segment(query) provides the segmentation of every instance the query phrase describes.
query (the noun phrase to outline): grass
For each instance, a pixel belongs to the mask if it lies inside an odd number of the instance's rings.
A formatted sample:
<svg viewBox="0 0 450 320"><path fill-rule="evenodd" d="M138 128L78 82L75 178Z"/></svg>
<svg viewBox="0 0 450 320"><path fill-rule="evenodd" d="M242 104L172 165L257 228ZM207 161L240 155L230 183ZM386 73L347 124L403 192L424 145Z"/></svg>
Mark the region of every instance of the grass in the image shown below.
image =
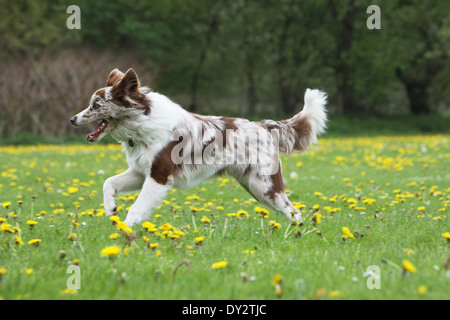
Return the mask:
<svg viewBox="0 0 450 320"><path fill-rule="evenodd" d="M150 221L157 229L150 232L139 225L128 231L104 216L102 208L102 185L105 179L127 168L125 157L118 145L40 145L0 147L0 275L0 296L5 299L449 299L449 241L442 235L449 231L448 214L450 202L450 177L448 170L450 151L448 134L424 136L380 136L360 138L324 138L306 154L299 154L283 159L283 171L287 182L289 198L300 208L305 218L305 226L290 226L282 216L271 210L265 219L256 211L265 212L234 180L224 177L210 180L190 190L174 190L154 213ZM68 269L72 265L79 265L81 290L67 290ZM137 193L118 196L119 216L122 222ZM366 271L374 265L379 267L381 288L371 290L366 286L371 277ZM100 252L110 246L120 247L120 253L109 258ZM212 268L213 263L226 261L223 268ZM415 272L407 271L406 260L416 268ZM27 243L33 239L41 239L38 246ZM352 234L344 239L344 226ZM117 232L117 239L109 238ZM149 245L158 243L153 250ZM75 233L77 238L67 238Z"/></svg>
<svg viewBox="0 0 450 320"><path fill-rule="evenodd" d="M365 136L374 137L382 135L411 135L450 134L450 126L448 126L450 119L450 113L442 113L444 114L414 115L386 115L380 116L367 114L361 115L349 115L343 116L335 115L331 115L327 127L327 137L344 137ZM16 133L0 136L0 145L22 145L45 144L55 144L59 145L76 144L85 140L86 134L79 133L75 134L56 136L22 132L16 132ZM267 114L263 116L250 116L249 120L258 121L265 117L271 119L284 119L288 116ZM111 144L115 143L114 139L108 135L99 143L104 144ZM224 110L223 114L233 115ZM240 117L237 113L235 116Z"/></svg>

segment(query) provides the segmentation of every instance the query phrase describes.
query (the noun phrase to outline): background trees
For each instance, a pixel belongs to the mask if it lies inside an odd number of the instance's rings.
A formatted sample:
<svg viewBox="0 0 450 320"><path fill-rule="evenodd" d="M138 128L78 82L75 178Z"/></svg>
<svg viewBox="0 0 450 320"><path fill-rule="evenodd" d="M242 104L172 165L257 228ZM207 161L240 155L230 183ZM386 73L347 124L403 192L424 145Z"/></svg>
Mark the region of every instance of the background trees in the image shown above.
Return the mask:
<svg viewBox="0 0 450 320"><path fill-rule="evenodd" d="M423 114L448 111L450 92L449 54L450 50L450 5L446 0L401 0L379 1L347 0L163 0L159 1L53 0L22 0L12 1L0 0L0 67L2 71L0 75L0 135L22 131L50 134L64 134L72 131L65 116L84 107L93 91L103 85L110 70L115 67L126 69L133 66L141 76L143 83L172 97L186 108L199 113L221 113L259 118L264 117L282 118L300 109L304 91L308 87L318 87L328 91L330 98L329 110L335 114ZM71 3L81 7L82 30L68 30L65 23L68 16L66 9ZM370 30L366 27L367 7L376 3L381 9L381 30Z"/></svg>

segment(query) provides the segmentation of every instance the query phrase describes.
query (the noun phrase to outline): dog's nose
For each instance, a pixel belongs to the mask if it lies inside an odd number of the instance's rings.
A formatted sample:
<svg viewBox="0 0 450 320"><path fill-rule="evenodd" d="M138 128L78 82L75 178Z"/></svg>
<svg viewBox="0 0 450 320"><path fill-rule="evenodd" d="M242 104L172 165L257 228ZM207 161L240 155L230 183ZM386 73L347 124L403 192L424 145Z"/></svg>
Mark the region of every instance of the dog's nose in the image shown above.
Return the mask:
<svg viewBox="0 0 450 320"><path fill-rule="evenodd" d="M75 126L76 120L77 120L77 116L73 116L70 120L70 122L73 123L71 124Z"/></svg>

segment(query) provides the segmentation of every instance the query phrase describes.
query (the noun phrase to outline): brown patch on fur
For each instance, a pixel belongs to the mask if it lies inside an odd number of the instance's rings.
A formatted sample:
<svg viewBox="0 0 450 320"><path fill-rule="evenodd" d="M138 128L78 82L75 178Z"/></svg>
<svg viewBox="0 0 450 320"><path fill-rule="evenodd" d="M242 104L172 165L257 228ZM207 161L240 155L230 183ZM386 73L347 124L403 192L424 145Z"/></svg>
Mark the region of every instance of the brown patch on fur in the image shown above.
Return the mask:
<svg viewBox="0 0 450 320"><path fill-rule="evenodd" d="M173 163L171 155L174 147L179 144L182 140L177 141L172 141L159 152L153 161L150 175L157 183L166 185L170 176L176 177L182 169L183 164L177 164ZM208 127L212 126L216 128L218 134L222 134L223 140L223 145L225 148L226 142L226 130L229 129L235 130L239 128L235 124L235 118L221 117L215 121L208 121L208 117L199 115L192 113L193 116L198 120L202 122L202 127L201 138ZM191 155L186 155L180 154L179 156L184 159L190 156L191 163L186 166L196 166L195 161L195 144L201 141L187 141L188 144L191 144ZM204 142L201 147L201 154L203 155L205 148L215 142L214 136L211 140ZM219 126L220 123L224 126ZM181 152L183 152L182 148Z"/></svg>
<svg viewBox="0 0 450 320"><path fill-rule="evenodd" d="M277 131L278 133L279 144L278 142L279 151L285 154L289 154L293 152L305 151L309 146L311 142L311 136L312 128L306 116L297 116L290 119L281 121L263 120L260 123L265 129L272 133Z"/></svg>
<svg viewBox="0 0 450 320"><path fill-rule="evenodd" d="M141 92L140 83L137 75L134 70L130 68L124 76L122 72L122 77L117 81L113 83L111 91L112 98L112 102L118 105L126 107L132 107L144 110L144 114L147 115L150 113L151 102L144 93L148 93L149 89L147 88L142 88L142 94ZM130 98L134 103L127 100L126 97ZM111 81L115 80L114 75ZM109 78L108 81L109 84Z"/></svg>
<svg viewBox="0 0 450 320"><path fill-rule="evenodd" d="M139 100L134 100L141 106L137 107L140 108L144 110L144 114L147 115L151 114L150 113L151 101L144 95L143 94Z"/></svg>
<svg viewBox="0 0 450 320"><path fill-rule="evenodd" d="M299 117L292 119L287 124L293 128L297 134L294 145L293 149L296 151L303 151L307 149L311 141L311 136L312 128L307 118L303 116L304 117Z"/></svg>
<svg viewBox="0 0 450 320"><path fill-rule="evenodd" d="M102 98L103 99L105 99L105 95L106 91L103 87L103 89L100 89L95 92L95 94Z"/></svg>
<svg viewBox="0 0 450 320"><path fill-rule="evenodd" d="M286 192L284 191L285 186L284 182L280 162L278 165L278 169L276 173L270 176L270 179L272 183L272 184L271 188L263 195L273 200L274 200L276 194Z"/></svg>
<svg viewBox="0 0 450 320"><path fill-rule="evenodd" d="M112 86L117 83L121 81L124 76L124 73L123 73L117 69L115 69L111 71L107 80L107 87Z"/></svg>
<svg viewBox="0 0 450 320"><path fill-rule="evenodd" d="M170 176L176 177L176 176L181 169L181 164L178 165L173 162L171 156L173 148L180 142L178 141L172 141L158 153L153 161L150 176L158 183L163 185L167 184L168 180Z"/></svg>
<svg viewBox="0 0 450 320"><path fill-rule="evenodd" d="M223 147L225 147L227 143L226 129L227 130L237 130L238 128L235 124L235 118L227 117L221 117L221 121L223 122L224 126L223 130L221 130L221 132L223 140Z"/></svg>
<svg viewBox="0 0 450 320"><path fill-rule="evenodd" d="M111 95L116 97L121 96L127 96L134 100L137 100L141 98L141 95L139 90L140 84L138 77L134 70L130 68L119 82L114 83L111 90Z"/></svg>

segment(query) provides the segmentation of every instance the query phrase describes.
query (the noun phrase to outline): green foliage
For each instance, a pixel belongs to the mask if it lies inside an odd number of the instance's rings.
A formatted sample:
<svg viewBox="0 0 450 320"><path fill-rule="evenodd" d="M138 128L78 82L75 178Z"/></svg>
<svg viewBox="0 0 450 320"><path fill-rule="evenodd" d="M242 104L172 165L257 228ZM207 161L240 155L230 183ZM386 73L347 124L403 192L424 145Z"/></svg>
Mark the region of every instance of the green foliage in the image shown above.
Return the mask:
<svg viewBox="0 0 450 320"><path fill-rule="evenodd" d="M66 9L68 5L66 0L41 0L37 1L29 0L21 0L13 1L1 0L0 3L0 33L2 37L0 41L0 57L4 58L10 58L18 54L26 55L24 54L38 55L40 51L47 47L58 48L64 45L77 43L79 39L78 34L67 32L66 21L67 18Z"/></svg>
<svg viewBox="0 0 450 320"><path fill-rule="evenodd" d="M49 50L63 53L62 49L84 47L119 55L125 52L135 52L137 56L143 57L154 76L151 86L173 97L184 106L199 112L210 113L225 109L230 113L248 116L282 113L288 117L301 108L304 90L308 87L318 87L328 92L330 97L329 109L331 113L348 113L395 114L413 112L447 111L449 102L450 90L449 54L450 20L448 13L448 3L444 1L371 1L381 8L381 30L369 30L366 26L368 2L360 0L290 0L234 1L214 0L114 1L101 0L13 1L1 0L0 24L2 56L17 61L25 55L35 56ZM82 24L81 30L68 30L64 24L68 16L65 9L71 4L80 5ZM128 59L128 66L133 67L134 59Z"/></svg>

